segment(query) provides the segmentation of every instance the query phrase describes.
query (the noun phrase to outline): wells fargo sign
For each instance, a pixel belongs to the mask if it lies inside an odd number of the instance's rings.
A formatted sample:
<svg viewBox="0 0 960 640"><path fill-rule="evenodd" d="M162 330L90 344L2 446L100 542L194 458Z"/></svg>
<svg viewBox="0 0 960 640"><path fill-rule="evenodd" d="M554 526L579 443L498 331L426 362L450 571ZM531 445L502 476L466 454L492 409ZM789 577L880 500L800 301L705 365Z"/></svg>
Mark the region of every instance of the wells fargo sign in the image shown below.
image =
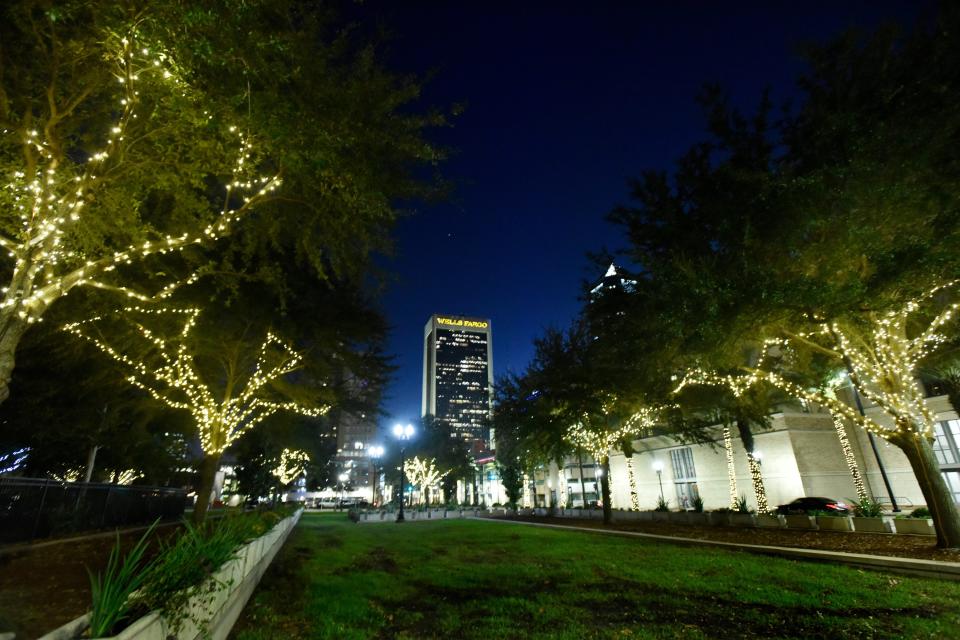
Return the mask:
<svg viewBox="0 0 960 640"><path fill-rule="evenodd" d="M437 324L445 326L454 327L473 328L484 329L488 328L488 324L486 321L465 319L461 318L453 318L441 317L437 316Z"/></svg>

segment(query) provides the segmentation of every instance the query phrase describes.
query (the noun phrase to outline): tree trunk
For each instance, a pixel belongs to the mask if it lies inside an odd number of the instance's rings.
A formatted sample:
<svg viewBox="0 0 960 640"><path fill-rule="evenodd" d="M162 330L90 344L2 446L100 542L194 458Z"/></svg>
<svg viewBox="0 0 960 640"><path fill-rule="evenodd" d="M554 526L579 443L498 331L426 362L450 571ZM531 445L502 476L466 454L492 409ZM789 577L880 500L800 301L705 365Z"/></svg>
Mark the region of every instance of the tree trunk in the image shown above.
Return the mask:
<svg viewBox="0 0 960 640"><path fill-rule="evenodd" d="M925 499L935 526L938 548L960 548L960 518L952 494L947 486L929 441L921 435L907 432L907 428L901 428L899 434L890 438L891 442L903 450L910 463Z"/></svg>
<svg viewBox="0 0 960 640"><path fill-rule="evenodd" d="M603 472L601 478L602 503L603 507L603 520L606 525L612 522L612 508L610 494L610 487L609 456L604 456L601 463L601 467Z"/></svg>
<svg viewBox="0 0 960 640"><path fill-rule="evenodd" d="M90 483L92 478L95 465L95 460L99 446L93 445L89 448L85 474L84 479L84 483Z"/></svg>
<svg viewBox="0 0 960 640"><path fill-rule="evenodd" d="M723 433L724 443L728 474L728 478L730 498L730 508L735 510L737 506L739 494L738 495L732 440L731 430L728 424L724 426Z"/></svg>
<svg viewBox="0 0 960 640"><path fill-rule="evenodd" d="M748 464L751 475L752 483L754 491L758 514L766 514L769 510L762 475L762 470L759 460L755 458L752 452L748 451L747 454Z"/></svg>
<svg viewBox="0 0 960 640"><path fill-rule="evenodd" d="M217 470L218 470L221 454L210 454L205 457L201 463L200 474L200 483L197 500L192 517L192 522L197 525L202 523L208 510Z"/></svg>
<svg viewBox="0 0 960 640"><path fill-rule="evenodd" d="M833 413L832 418L845 459L860 502L868 501L870 498L867 492L866 486L861 473L843 423L843 418L839 415Z"/></svg>
<svg viewBox="0 0 960 640"><path fill-rule="evenodd" d="M747 459L756 501L758 513L763 514L767 512L768 508L764 484L762 478L761 466L758 459L754 455L754 442L749 423L745 420L741 419L737 419L736 423L739 435L746 451Z"/></svg>
<svg viewBox="0 0 960 640"><path fill-rule="evenodd" d="M10 392L9 387L15 366L15 360L16 350L22 337L29 325L10 313L5 317L0 317L0 405L9 398Z"/></svg>
<svg viewBox="0 0 960 640"><path fill-rule="evenodd" d="M577 453L578 457L579 477L581 488L581 508L587 508L587 504L585 488L584 474L582 456L582 450L578 447Z"/></svg>
<svg viewBox="0 0 960 640"><path fill-rule="evenodd" d="M633 462L633 456L632 453L626 456L626 462L628 475L628 479L630 491L630 500L631 510L635 511L639 511L639 502L635 476Z"/></svg>

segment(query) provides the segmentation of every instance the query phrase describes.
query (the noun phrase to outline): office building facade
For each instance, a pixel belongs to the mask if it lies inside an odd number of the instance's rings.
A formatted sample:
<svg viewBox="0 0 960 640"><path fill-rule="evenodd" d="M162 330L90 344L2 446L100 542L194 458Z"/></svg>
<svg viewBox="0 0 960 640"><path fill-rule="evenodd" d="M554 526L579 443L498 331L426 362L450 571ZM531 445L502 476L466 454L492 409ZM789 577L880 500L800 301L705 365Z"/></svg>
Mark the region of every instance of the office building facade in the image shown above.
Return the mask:
<svg viewBox="0 0 960 640"><path fill-rule="evenodd" d="M424 377L422 399L422 415L432 415L450 425L452 435L468 442L473 449L489 448L488 420L492 410L493 369L491 324L489 320L455 316L433 315L424 327Z"/></svg>

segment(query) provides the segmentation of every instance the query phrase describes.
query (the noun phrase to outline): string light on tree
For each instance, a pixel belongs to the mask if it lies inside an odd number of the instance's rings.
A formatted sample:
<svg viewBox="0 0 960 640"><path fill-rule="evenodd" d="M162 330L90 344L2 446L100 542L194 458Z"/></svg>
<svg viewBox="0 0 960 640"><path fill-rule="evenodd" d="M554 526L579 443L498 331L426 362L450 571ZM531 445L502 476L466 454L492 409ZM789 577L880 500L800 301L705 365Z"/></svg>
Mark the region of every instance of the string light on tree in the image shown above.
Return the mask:
<svg viewBox="0 0 960 640"><path fill-rule="evenodd" d="M295 480L299 476L304 473L310 460L309 456L305 451L286 448L281 452L278 464L271 472L278 480L282 486L286 486Z"/></svg>
<svg viewBox="0 0 960 640"><path fill-rule="evenodd" d="M421 496L421 502L429 499L428 493L431 488L436 486L450 471L440 472L436 465L436 460L433 458L421 458L416 456L409 459L404 462L404 471L408 479L411 484L419 487L423 493Z"/></svg>
<svg viewBox="0 0 960 640"><path fill-rule="evenodd" d="M170 56L158 45L140 42L136 30L109 39L114 51L107 64L113 64L116 92L116 119L99 131L91 130L84 134L102 140L102 148L90 152L85 162L76 162L75 150L67 147L60 127L79 104L58 104L53 93L48 94L49 110L34 117L28 127L3 132L15 137L22 156L21 166L0 189L0 202L14 217L0 230L0 247L9 259L9 279L0 296L0 333L6 336L0 356L0 402L8 396L16 346L26 327L41 320L49 307L76 287L87 286L113 291L139 302L167 298L181 282L173 281L158 292L140 291L125 285L117 276L117 268L153 255L179 251L194 244L218 240L269 198L281 184L279 173L261 175L252 137L231 124L223 135L237 141L232 175L224 186L222 205L192 219L178 218L181 230L162 234L139 219L139 212L132 210L130 228L120 229L103 203L111 202L111 182L129 163L134 141L140 145L153 134L151 118L138 118L138 110L144 103L144 90L158 103L175 98L185 105L200 102ZM109 246L121 232L138 239L117 250ZM84 240L91 235L105 237L99 248ZM185 281L193 281L200 275L192 273ZM153 101L144 109L156 109Z"/></svg>
<svg viewBox="0 0 960 640"><path fill-rule="evenodd" d="M861 502L870 500L855 456L847 435L843 420L839 415L833 413L832 417L834 426L841 444L842 451L853 481L858 497Z"/></svg>
<svg viewBox="0 0 960 640"><path fill-rule="evenodd" d="M727 465L730 506L730 508L736 510L738 503L738 493L733 451L732 434L729 426L725 425L723 429L723 438Z"/></svg>
<svg viewBox="0 0 960 640"><path fill-rule="evenodd" d="M639 499L636 485L636 481L633 462L633 456L626 456L626 462L630 492L630 498L631 510L635 511L639 511Z"/></svg>
<svg viewBox="0 0 960 640"><path fill-rule="evenodd" d="M137 332L153 347L156 361L149 363L137 361L115 349L88 330L102 319L98 317L85 321L66 325L63 329L90 342L129 370L128 381L171 408L186 410L192 415L200 437L201 446L205 454L218 456L241 436L266 418L279 411L289 411L312 417L322 416L330 406L309 407L293 401L274 401L268 386L299 368L303 358L274 333L269 332L259 348L253 370L239 393L217 395L206 383L194 360L192 332L200 314L200 309L152 309L141 307L126 307L121 312L128 315L182 316L183 323L178 335L168 340L141 324L136 325Z"/></svg>

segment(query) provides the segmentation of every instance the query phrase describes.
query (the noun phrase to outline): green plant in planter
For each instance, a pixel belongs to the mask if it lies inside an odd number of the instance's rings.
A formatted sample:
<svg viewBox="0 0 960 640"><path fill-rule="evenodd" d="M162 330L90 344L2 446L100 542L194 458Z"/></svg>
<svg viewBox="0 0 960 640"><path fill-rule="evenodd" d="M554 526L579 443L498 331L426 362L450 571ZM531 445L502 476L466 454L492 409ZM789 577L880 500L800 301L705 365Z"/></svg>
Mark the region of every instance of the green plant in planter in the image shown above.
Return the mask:
<svg viewBox="0 0 960 640"><path fill-rule="evenodd" d="M702 498L698 495L693 497L691 501L691 505L694 512L698 513L702 513L704 510L704 503Z"/></svg>
<svg viewBox="0 0 960 640"><path fill-rule="evenodd" d="M925 507L920 507L913 510L909 515L910 518L922 518L927 519L931 517L929 509Z"/></svg>
<svg viewBox="0 0 960 640"><path fill-rule="evenodd" d="M658 500L654 511L661 512L670 512L669 501L670 500L666 500L661 496Z"/></svg>
<svg viewBox="0 0 960 640"><path fill-rule="evenodd" d="M185 521L185 532L164 549L161 555L148 573L138 598L145 612L158 609L171 626L175 636L189 615L187 605L192 597L199 596L201 604L205 606L211 602L216 591L227 586L209 578L223 564L234 557L236 549L247 540L256 537L272 527L275 516L269 516L261 517L227 517L198 526L193 526ZM194 620L202 629L207 620Z"/></svg>
<svg viewBox="0 0 960 640"><path fill-rule="evenodd" d="M742 495L736 500L736 513L749 514L753 512L748 505L746 496Z"/></svg>
<svg viewBox="0 0 960 640"><path fill-rule="evenodd" d="M134 604L130 597L141 585L150 568L150 564L140 567L148 545L148 540L158 523L159 518L147 530L140 539L121 561L121 546L119 532L109 557L107 565L103 573L94 574L87 568L90 581L92 601L89 623L89 637L96 638L111 635L115 627L129 616Z"/></svg>
<svg viewBox="0 0 960 640"><path fill-rule="evenodd" d="M881 516L883 512L883 507L878 503L867 498L865 498L859 502L851 500L855 516L866 518L876 518Z"/></svg>

